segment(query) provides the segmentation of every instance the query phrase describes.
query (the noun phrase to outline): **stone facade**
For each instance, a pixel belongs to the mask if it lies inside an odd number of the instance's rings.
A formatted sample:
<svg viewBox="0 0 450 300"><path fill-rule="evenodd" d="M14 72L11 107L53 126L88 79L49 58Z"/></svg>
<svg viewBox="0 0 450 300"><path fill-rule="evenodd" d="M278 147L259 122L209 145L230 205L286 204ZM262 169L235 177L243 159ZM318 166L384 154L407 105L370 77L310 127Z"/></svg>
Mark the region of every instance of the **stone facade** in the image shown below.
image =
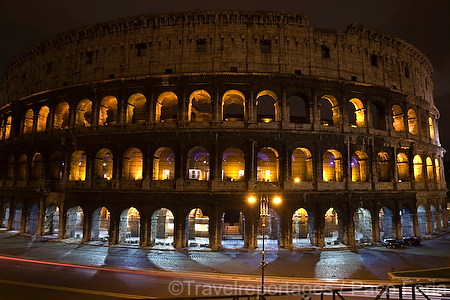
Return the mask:
<svg viewBox="0 0 450 300"><path fill-rule="evenodd" d="M445 197L446 185L443 173L443 149L440 144L437 123L439 113L433 102L432 65L422 53L402 40L354 23L344 32L313 28L304 15L266 12L220 11L195 12L138 16L85 27L55 36L20 55L8 65L0 78L0 138L0 196L2 207L2 225L8 229L38 235L58 234L58 238L78 238L82 241L107 240L110 244L137 243L145 247L167 242L177 248L202 245L216 250L231 242L252 249L258 246L258 210L246 201L251 193L270 200L277 193L283 202L272 206L268 237L286 249L307 245L324 246L331 243L353 244L378 241L382 238L432 234L448 226Z"/></svg>

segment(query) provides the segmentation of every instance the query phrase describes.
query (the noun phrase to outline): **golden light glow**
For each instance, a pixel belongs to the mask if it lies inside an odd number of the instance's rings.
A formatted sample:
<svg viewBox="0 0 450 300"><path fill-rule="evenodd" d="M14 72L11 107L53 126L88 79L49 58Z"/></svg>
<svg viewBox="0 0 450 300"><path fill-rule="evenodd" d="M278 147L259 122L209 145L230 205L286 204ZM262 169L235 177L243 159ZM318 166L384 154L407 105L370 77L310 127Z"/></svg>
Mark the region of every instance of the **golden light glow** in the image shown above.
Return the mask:
<svg viewBox="0 0 450 300"><path fill-rule="evenodd" d="M281 198L277 196L275 196L274 200L273 198L273 203L276 204L280 204L281 202Z"/></svg>
<svg viewBox="0 0 450 300"><path fill-rule="evenodd" d="M295 183L301 182L300 181L300 179L298 178L296 178L294 179Z"/></svg>
<svg viewBox="0 0 450 300"><path fill-rule="evenodd" d="M256 201L255 197L254 196L250 196L248 199L248 202L251 203L255 203Z"/></svg>

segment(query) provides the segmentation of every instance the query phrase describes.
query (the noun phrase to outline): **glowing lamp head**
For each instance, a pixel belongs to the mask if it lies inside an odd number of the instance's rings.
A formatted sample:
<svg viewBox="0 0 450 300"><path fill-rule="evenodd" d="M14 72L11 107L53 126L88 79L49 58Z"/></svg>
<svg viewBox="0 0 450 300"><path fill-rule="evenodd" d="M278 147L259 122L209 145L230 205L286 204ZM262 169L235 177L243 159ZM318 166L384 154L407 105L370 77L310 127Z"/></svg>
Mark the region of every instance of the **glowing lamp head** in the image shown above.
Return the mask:
<svg viewBox="0 0 450 300"><path fill-rule="evenodd" d="M255 203L256 202L256 198L254 196L250 196L248 199L248 202L251 203Z"/></svg>
<svg viewBox="0 0 450 300"><path fill-rule="evenodd" d="M273 203L276 204L280 204L281 202L281 198L277 196L275 196L274 200L273 198Z"/></svg>
<svg viewBox="0 0 450 300"><path fill-rule="evenodd" d="M300 179L298 178L296 178L294 179L295 183L301 182L300 181Z"/></svg>

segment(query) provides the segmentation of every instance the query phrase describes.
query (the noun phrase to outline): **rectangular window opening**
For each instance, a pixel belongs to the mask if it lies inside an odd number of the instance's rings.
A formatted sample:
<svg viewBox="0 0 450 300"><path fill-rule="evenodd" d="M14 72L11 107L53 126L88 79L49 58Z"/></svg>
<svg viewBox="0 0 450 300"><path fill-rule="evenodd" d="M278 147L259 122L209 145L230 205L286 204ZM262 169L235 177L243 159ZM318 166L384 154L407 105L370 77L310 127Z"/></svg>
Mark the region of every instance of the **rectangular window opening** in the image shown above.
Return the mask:
<svg viewBox="0 0 450 300"><path fill-rule="evenodd" d="M196 43L197 47L197 52L202 53L206 51L206 40L204 39L200 39L199 41L198 39Z"/></svg>
<svg viewBox="0 0 450 300"><path fill-rule="evenodd" d="M374 54L372 54L371 57L371 66L376 67L378 67L378 56Z"/></svg>
<svg viewBox="0 0 450 300"><path fill-rule="evenodd" d="M322 45L321 48L322 59L323 58L330 58L330 51L329 47L325 46L326 45Z"/></svg>
<svg viewBox="0 0 450 300"><path fill-rule="evenodd" d="M165 69L165 74L172 74L173 73L173 69Z"/></svg>
<svg viewBox="0 0 450 300"><path fill-rule="evenodd" d="M294 71L296 75L302 75L302 74L301 70L297 69Z"/></svg>
<svg viewBox="0 0 450 300"><path fill-rule="evenodd" d="M357 77L355 76L351 76L351 80L353 81L357 81Z"/></svg>
<svg viewBox="0 0 450 300"><path fill-rule="evenodd" d="M93 51L89 51L85 53L85 63L87 64L91 64L93 61Z"/></svg>
<svg viewBox="0 0 450 300"><path fill-rule="evenodd" d="M271 44L269 40L261 40L261 52L264 53L270 53Z"/></svg>
<svg viewBox="0 0 450 300"><path fill-rule="evenodd" d="M146 45L147 47L146 43L140 43L136 45L137 55L138 57L143 56L146 54Z"/></svg>

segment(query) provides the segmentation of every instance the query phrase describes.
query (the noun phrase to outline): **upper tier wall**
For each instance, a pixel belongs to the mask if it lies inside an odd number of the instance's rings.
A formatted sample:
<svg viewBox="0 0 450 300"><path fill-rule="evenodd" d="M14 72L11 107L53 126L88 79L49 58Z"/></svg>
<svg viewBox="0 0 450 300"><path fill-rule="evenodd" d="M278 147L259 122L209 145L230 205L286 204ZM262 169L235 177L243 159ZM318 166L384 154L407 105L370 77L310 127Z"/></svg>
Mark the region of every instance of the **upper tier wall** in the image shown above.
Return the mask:
<svg viewBox="0 0 450 300"><path fill-rule="evenodd" d="M304 15L286 13L229 11L195 11L186 13L142 15L85 27L61 34L39 44L15 58L6 68L0 78L0 105L4 105L34 93L64 86L107 79L170 73L223 72L275 73L317 76L362 82L410 93L427 100L433 106L432 66L428 59L414 47L402 40L369 28L354 24L349 25L345 32L312 28Z"/></svg>

